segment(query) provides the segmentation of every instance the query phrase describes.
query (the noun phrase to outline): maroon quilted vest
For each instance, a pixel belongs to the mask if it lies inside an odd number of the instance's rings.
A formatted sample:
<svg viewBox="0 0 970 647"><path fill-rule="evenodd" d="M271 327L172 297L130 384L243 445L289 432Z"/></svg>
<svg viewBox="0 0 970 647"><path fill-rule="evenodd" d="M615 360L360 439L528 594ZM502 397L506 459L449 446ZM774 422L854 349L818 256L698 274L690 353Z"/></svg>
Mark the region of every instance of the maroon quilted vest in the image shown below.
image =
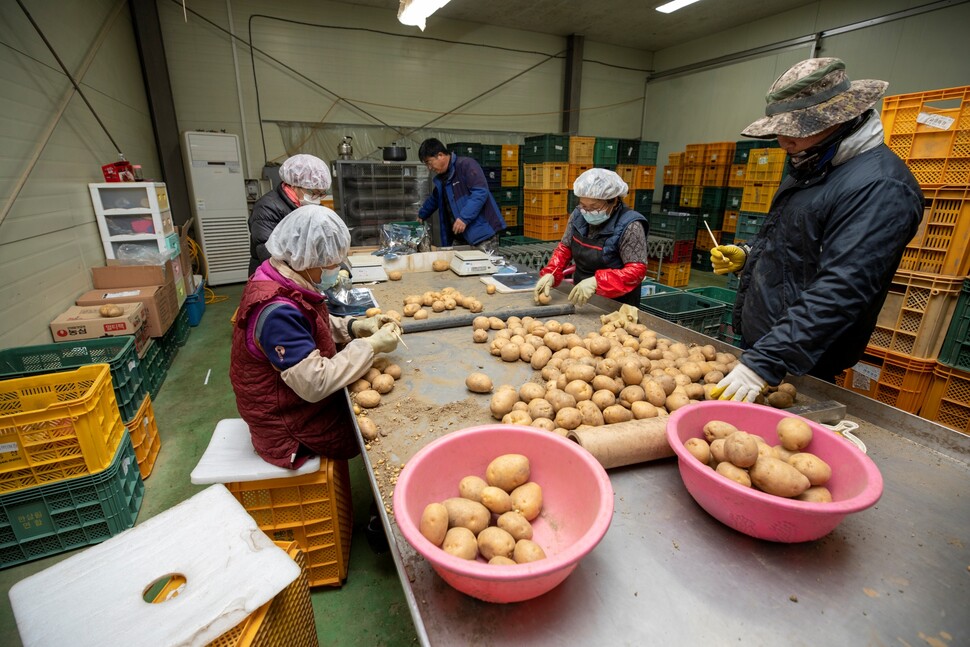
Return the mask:
<svg viewBox="0 0 970 647"><path fill-rule="evenodd" d="M335 356L336 349L330 328L328 311L323 297L301 287L278 274L267 262L262 265L243 290L234 330L229 373L239 413L249 426L253 444L258 454L269 463L286 468L298 468L309 456L318 455L333 459L349 459L359 453L351 415L342 389L315 403L305 401L285 384L278 371L259 350L254 339L247 339L251 321L270 301L282 298L294 304L310 322L316 344L323 357Z"/></svg>

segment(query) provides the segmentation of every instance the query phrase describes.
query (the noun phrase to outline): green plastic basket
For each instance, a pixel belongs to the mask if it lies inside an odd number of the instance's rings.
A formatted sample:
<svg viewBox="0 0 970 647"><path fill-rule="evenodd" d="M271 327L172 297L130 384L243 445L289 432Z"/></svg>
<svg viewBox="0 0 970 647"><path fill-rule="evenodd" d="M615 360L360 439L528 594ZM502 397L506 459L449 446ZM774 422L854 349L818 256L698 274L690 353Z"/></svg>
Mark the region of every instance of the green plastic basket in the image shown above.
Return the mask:
<svg viewBox="0 0 970 647"><path fill-rule="evenodd" d="M640 309L648 313L689 329L696 331L711 337L717 338L719 332L722 314L727 305L722 302L687 292L661 294L641 299L640 304Z"/></svg>
<svg viewBox="0 0 970 647"><path fill-rule="evenodd" d="M90 364L109 364L111 379L122 420L126 422L133 420L147 391L132 336L115 336L87 340L4 349L0 351L0 379L11 379L41 374L69 371Z"/></svg>

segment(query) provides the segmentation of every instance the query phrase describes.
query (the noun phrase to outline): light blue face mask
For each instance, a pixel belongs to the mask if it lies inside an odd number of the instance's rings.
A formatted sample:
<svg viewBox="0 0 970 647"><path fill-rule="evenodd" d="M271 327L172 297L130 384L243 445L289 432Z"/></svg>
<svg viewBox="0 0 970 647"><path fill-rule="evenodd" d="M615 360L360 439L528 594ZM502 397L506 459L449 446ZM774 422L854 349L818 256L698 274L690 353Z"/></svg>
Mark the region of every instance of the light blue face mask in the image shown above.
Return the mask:
<svg viewBox="0 0 970 647"><path fill-rule="evenodd" d="M340 266L332 269L323 269L321 273L321 277L319 282L315 284L315 288L322 293L336 284L339 276Z"/></svg>
<svg viewBox="0 0 970 647"><path fill-rule="evenodd" d="M598 225L608 220L611 214L609 210L599 210L589 211L580 207L580 213L589 225Z"/></svg>

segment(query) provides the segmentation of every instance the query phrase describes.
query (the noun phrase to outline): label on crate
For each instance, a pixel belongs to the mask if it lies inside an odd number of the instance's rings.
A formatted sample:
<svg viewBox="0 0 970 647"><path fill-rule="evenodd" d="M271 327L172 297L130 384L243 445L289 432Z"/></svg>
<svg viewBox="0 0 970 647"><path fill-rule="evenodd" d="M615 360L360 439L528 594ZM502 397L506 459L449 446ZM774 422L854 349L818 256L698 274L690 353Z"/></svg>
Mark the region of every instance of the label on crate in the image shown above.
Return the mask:
<svg viewBox="0 0 970 647"><path fill-rule="evenodd" d="M949 130L955 120L953 118L938 114L921 113L918 114L916 121L919 123L942 130Z"/></svg>
<svg viewBox="0 0 970 647"><path fill-rule="evenodd" d="M6 443L0 443L0 454L15 452L19 451L18 443L14 442L8 442ZM0 458L0 462L2 462L3 458Z"/></svg>
<svg viewBox="0 0 970 647"><path fill-rule="evenodd" d="M866 364L859 363L852 367L853 372L852 385L853 388L865 391L871 390L871 382L874 381L878 382L881 372L880 368Z"/></svg>

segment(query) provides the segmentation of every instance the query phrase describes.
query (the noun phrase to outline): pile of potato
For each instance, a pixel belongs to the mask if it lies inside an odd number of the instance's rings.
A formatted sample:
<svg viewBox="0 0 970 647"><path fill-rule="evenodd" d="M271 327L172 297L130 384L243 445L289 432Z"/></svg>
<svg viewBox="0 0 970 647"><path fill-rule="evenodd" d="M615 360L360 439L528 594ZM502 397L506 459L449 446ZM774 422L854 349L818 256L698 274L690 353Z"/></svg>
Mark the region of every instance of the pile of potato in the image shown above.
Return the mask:
<svg viewBox="0 0 970 647"><path fill-rule="evenodd" d="M430 308L432 312L439 313L448 310L453 310L457 307L462 307L473 313L481 312L484 308L483 304L475 297L462 295L458 290L452 287L446 287L439 291L427 291L420 295L407 295L403 300L403 312L405 317L412 317L417 320L427 319L430 313L426 308Z"/></svg>
<svg viewBox="0 0 970 647"><path fill-rule="evenodd" d="M394 387L394 382L401 377L402 369L398 364L390 363L386 357L377 357L373 362L371 367L363 377L352 383L347 387L354 403L353 407L363 438L368 441L375 439L378 434L378 429L375 423L368 417L362 414L364 409L371 409L380 405L382 395L389 393Z"/></svg>
<svg viewBox="0 0 970 647"><path fill-rule="evenodd" d="M459 496L429 504L424 509L419 526L420 533L432 543L452 555L468 560L475 560L480 556L490 564L509 565L532 562L546 557L542 548L532 540L533 532L531 523L542 510L542 488L531 480L531 469L528 457L520 454L506 454L493 459L486 468L485 479L475 475L465 476L458 484Z"/></svg>
<svg viewBox="0 0 970 647"><path fill-rule="evenodd" d="M730 423L713 419L703 427L704 438L690 438L684 445L694 457L721 475L746 487L753 487L773 495L807 501L824 503L832 501L831 493L825 486L832 474L831 466L817 456L804 450L811 444L812 429L803 419L791 417L782 419L776 426L779 445L771 445L760 436L740 430Z"/></svg>

